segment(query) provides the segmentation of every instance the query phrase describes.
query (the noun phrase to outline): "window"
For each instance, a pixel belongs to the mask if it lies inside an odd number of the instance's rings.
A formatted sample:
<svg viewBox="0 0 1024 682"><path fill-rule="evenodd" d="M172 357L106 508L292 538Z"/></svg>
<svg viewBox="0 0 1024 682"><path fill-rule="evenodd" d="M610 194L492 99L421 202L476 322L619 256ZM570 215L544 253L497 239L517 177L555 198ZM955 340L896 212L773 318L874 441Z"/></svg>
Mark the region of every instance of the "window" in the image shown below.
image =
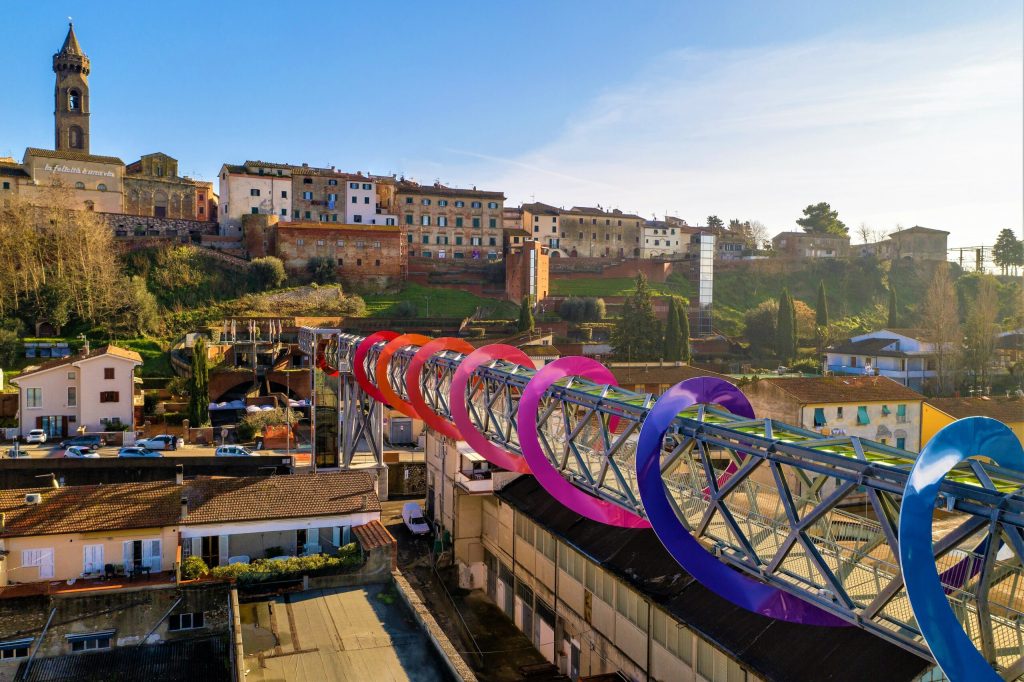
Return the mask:
<svg viewBox="0 0 1024 682"><path fill-rule="evenodd" d="M99 573L103 571L104 565L104 545L100 544L83 545L83 573Z"/></svg>
<svg viewBox="0 0 1024 682"><path fill-rule="evenodd" d="M411 214L406 214L405 217L405 224L410 225L414 224L414 216Z"/></svg>
<svg viewBox="0 0 1024 682"><path fill-rule="evenodd" d="M302 196L303 200L312 200L314 194L310 191L303 191Z"/></svg>
<svg viewBox="0 0 1024 682"><path fill-rule="evenodd" d="M843 419L844 413L843 407L839 406L838 408L837 406L837 419Z"/></svg>
<svg viewBox="0 0 1024 682"><path fill-rule="evenodd" d="M342 247L345 245L345 241L343 240L337 240L336 242L336 246Z"/></svg>
<svg viewBox="0 0 1024 682"><path fill-rule="evenodd" d="M496 218L490 218L489 221L489 227L491 228L495 228L497 227Z"/></svg>
<svg viewBox="0 0 1024 682"><path fill-rule="evenodd" d="M111 640L115 630L108 630L108 631L77 635L67 635L66 637L71 646L72 652L80 652L107 649L111 648Z"/></svg>
<svg viewBox="0 0 1024 682"><path fill-rule="evenodd" d="M30 647L34 640L33 638L27 638L23 639L0 642L0 660L28 657Z"/></svg>
<svg viewBox="0 0 1024 682"><path fill-rule="evenodd" d="M174 614L169 617L169 631L177 631L204 628L204 612L191 612L193 613Z"/></svg>
<svg viewBox="0 0 1024 682"><path fill-rule="evenodd" d="M906 404L898 404L897 407L897 417L896 421L899 423L906 423L907 419Z"/></svg>
<svg viewBox="0 0 1024 682"><path fill-rule="evenodd" d="M255 215L259 214L259 208L257 207L251 207L251 214Z"/></svg>
<svg viewBox="0 0 1024 682"><path fill-rule="evenodd" d="M75 407L77 404L77 391L76 387L67 387L67 407Z"/></svg>
<svg viewBox="0 0 1024 682"><path fill-rule="evenodd" d="M428 215L423 215L421 218L421 225L424 226L428 226L431 224L430 221L430 216Z"/></svg>
<svg viewBox="0 0 1024 682"><path fill-rule="evenodd" d="M362 215L353 215L353 222L356 223L361 223L362 221Z"/></svg>
<svg viewBox="0 0 1024 682"><path fill-rule="evenodd" d="M84 134L82 128L78 126L71 126L68 131L69 141L69 146L74 149L84 149Z"/></svg>
<svg viewBox="0 0 1024 682"><path fill-rule="evenodd" d="M456 217L455 222L455 227L459 228L463 227L464 218L460 217Z"/></svg>
<svg viewBox="0 0 1024 682"><path fill-rule="evenodd" d="M406 197L405 202L407 204L411 204L413 203L413 199L410 197Z"/></svg>
<svg viewBox="0 0 1024 682"><path fill-rule="evenodd" d="M111 380L115 379L115 368L111 367L104 367L104 380Z"/></svg>
<svg viewBox="0 0 1024 682"><path fill-rule="evenodd" d="M365 190L372 190L372 184L370 183L363 183L362 185L362 189Z"/></svg>
<svg viewBox="0 0 1024 682"><path fill-rule="evenodd" d="M71 111L78 111L81 107L81 97L80 92L76 89L71 89L68 93L68 109Z"/></svg>
<svg viewBox="0 0 1024 682"><path fill-rule="evenodd" d="M463 243L463 237L459 236L455 236L455 245L462 245Z"/></svg>
<svg viewBox="0 0 1024 682"><path fill-rule="evenodd" d="M5 180L2 184L2 189L7 190L11 189L10 188L10 183L6 181Z"/></svg>
<svg viewBox="0 0 1024 682"><path fill-rule="evenodd" d="M256 197L260 196L261 192L261 190L257 188L251 188L250 191L250 196L254 196Z"/></svg>
<svg viewBox="0 0 1024 682"><path fill-rule="evenodd" d="M325 244L325 241L323 240L317 240L316 243L317 247L326 245Z"/></svg>
<svg viewBox="0 0 1024 682"><path fill-rule="evenodd" d="M821 427L826 425L826 420L824 412L824 408L814 408L814 427Z"/></svg>
<svg viewBox="0 0 1024 682"><path fill-rule="evenodd" d="M420 201L423 206L427 206L431 205L431 200L426 198L425 198Z"/></svg>
<svg viewBox="0 0 1024 682"><path fill-rule="evenodd" d="M303 179L303 184L312 184L312 179L307 177Z"/></svg>
<svg viewBox="0 0 1024 682"><path fill-rule="evenodd" d="M105 391L100 393L100 403L114 403L119 402L119 392L115 391Z"/></svg>
<svg viewBox="0 0 1024 682"><path fill-rule="evenodd" d="M458 199L455 203L455 207L458 208L462 208L465 206L465 202Z"/></svg>
<svg viewBox="0 0 1024 682"><path fill-rule="evenodd" d="M857 411L857 421L858 425L865 425L870 423L870 420L867 406L858 406Z"/></svg>
<svg viewBox="0 0 1024 682"><path fill-rule="evenodd" d="M364 204L369 204L369 197L367 196L368 197L364 197Z"/></svg>
<svg viewBox="0 0 1024 682"><path fill-rule="evenodd" d="M615 580L608 571L593 563L588 561L585 566L585 575L584 586L596 597L610 605L614 603Z"/></svg>
<svg viewBox="0 0 1024 682"><path fill-rule="evenodd" d="M103 192L107 191L107 186L103 183L99 183L97 186L97 190ZM204 207L200 207L200 211L202 212L203 208Z"/></svg>
<svg viewBox="0 0 1024 682"><path fill-rule="evenodd" d="M335 179L329 179L328 181L328 185L331 186L336 186L337 184L337 180Z"/></svg>
<svg viewBox="0 0 1024 682"><path fill-rule="evenodd" d="M906 438L902 437L897 437L896 442L896 447L900 449L906 449Z"/></svg>
<svg viewBox="0 0 1024 682"><path fill-rule="evenodd" d="M480 228L480 218L475 216L472 220L472 227L475 228Z"/></svg>
<svg viewBox="0 0 1024 682"><path fill-rule="evenodd" d="M449 203L448 200L447 200L441 199L443 200L438 200L438 206L442 207L446 207Z"/></svg>
<svg viewBox="0 0 1024 682"><path fill-rule="evenodd" d="M327 200L333 202L337 200L337 194L335 193L328 193L327 196Z"/></svg>
<svg viewBox="0 0 1024 682"><path fill-rule="evenodd" d="M67 373L67 379L72 382L75 378L75 372L72 371Z"/></svg>
<svg viewBox="0 0 1024 682"><path fill-rule="evenodd" d="M429 244L429 236L427 235L423 235L422 238L422 243L425 244Z"/></svg>
<svg viewBox="0 0 1024 682"><path fill-rule="evenodd" d="M376 241L372 242L372 247L376 249L380 249L381 247L381 242L379 241Z"/></svg>
<svg viewBox="0 0 1024 682"><path fill-rule="evenodd" d="M355 182L350 182L349 187L351 189L359 189L359 183ZM407 203L411 203L411 200L407 200Z"/></svg>
<svg viewBox="0 0 1024 682"><path fill-rule="evenodd" d="M437 223L439 227L447 227L448 225L448 218L445 216L439 216L437 220Z"/></svg>
<svg viewBox="0 0 1024 682"><path fill-rule="evenodd" d="M282 190L280 194L283 199L287 198L288 194L286 190Z"/></svg>
<svg viewBox="0 0 1024 682"><path fill-rule="evenodd" d="M353 204L357 204L358 202L358 197L354 196L352 196L351 199L351 203Z"/></svg>
<svg viewBox="0 0 1024 682"><path fill-rule="evenodd" d="M357 259L357 266L361 266L362 265L362 261L361 259Z"/></svg>
<svg viewBox="0 0 1024 682"><path fill-rule="evenodd" d="M307 220L311 218L311 212L309 211L305 211L304 214L305 219L307 219Z"/></svg>
<svg viewBox="0 0 1024 682"><path fill-rule="evenodd" d="M482 206L481 202L477 201L473 201L475 202L471 202L471 208L478 209L482 207Z"/></svg>
<svg viewBox="0 0 1024 682"><path fill-rule="evenodd" d="M26 406L29 408L38 408L42 407L42 388L28 388L26 391Z"/></svg>
<svg viewBox="0 0 1024 682"><path fill-rule="evenodd" d="M498 208L498 206L497 202L489 202L488 204L488 208L490 209L494 209Z"/></svg>
<svg viewBox="0 0 1024 682"><path fill-rule="evenodd" d="M38 579L49 579L54 577L54 552L52 548L37 548L39 549L22 550L22 568L31 567L38 567Z"/></svg>
<svg viewBox="0 0 1024 682"><path fill-rule="evenodd" d="M296 241L296 245L299 246L303 246L304 244L304 239L297 239Z"/></svg>
<svg viewBox="0 0 1024 682"><path fill-rule="evenodd" d="M654 640L678 659L692 666L692 658L693 636L691 631L678 623L665 612L656 608L652 615L652 632Z"/></svg>
<svg viewBox="0 0 1024 682"><path fill-rule="evenodd" d="M84 190L85 186L83 182L80 181L75 183L75 189Z"/></svg>
<svg viewBox="0 0 1024 682"><path fill-rule="evenodd" d="M376 259L375 262L375 266L378 267L381 265L381 261L378 259Z"/></svg>
<svg viewBox="0 0 1024 682"><path fill-rule="evenodd" d="M583 583L583 571L584 559L578 552L563 544L559 544L558 549L558 564L560 569L578 582Z"/></svg>
<svg viewBox="0 0 1024 682"><path fill-rule="evenodd" d="M637 592L621 583L617 585L616 594L616 610L644 632L646 632L648 627L647 618L647 605Z"/></svg>
<svg viewBox="0 0 1024 682"><path fill-rule="evenodd" d="M494 237L490 237L489 240L489 245L492 246L496 246L496 238Z"/></svg>

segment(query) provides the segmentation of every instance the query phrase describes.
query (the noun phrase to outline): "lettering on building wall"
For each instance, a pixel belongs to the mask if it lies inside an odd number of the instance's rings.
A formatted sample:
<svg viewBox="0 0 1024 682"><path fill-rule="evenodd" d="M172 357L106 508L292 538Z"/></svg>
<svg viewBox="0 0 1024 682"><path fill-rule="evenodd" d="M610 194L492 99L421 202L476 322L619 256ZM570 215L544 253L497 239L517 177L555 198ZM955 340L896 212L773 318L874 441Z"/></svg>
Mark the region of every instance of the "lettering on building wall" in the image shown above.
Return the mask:
<svg viewBox="0 0 1024 682"><path fill-rule="evenodd" d="M87 169L62 165L53 166L49 164L45 164L44 170L54 172L95 176L110 177L116 177L112 171L106 171Z"/></svg>

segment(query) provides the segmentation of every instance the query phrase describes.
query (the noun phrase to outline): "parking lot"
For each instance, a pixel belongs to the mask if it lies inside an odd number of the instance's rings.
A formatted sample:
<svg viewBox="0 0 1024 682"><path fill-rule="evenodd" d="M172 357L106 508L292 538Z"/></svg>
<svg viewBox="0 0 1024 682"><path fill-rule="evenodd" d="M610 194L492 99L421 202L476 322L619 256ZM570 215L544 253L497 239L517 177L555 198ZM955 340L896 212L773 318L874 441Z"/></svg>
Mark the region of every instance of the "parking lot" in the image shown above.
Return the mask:
<svg viewBox="0 0 1024 682"><path fill-rule="evenodd" d="M30 444L20 443L18 447L23 457L35 459L46 459L63 458L65 453L58 443ZM160 452L165 455L178 457L185 456L209 457L215 454L216 446L186 445L176 450L165 450ZM296 451L274 450L259 451L261 455L281 456L290 454L296 458L296 466L308 466L310 458L309 449ZM97 452L102 457L117 458L119 447L101 447ZM7 454L14 444L6 441L0 448L5 458L10 458Z"/></svg>

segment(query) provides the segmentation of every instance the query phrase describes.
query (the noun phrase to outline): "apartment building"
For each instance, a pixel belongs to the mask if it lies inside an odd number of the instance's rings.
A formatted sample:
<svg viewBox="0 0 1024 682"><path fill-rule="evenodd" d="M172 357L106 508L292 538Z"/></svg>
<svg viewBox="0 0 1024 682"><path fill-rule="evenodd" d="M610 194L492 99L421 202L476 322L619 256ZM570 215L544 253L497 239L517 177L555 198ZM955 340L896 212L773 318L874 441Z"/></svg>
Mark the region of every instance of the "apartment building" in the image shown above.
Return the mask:
<svg viewBox="0 0 1024 682"><path fill-rule="evenodd" d="M25 436L33 429L43 429L50 439L58 439L82 430L93 432L127 429L134 432L136 406L134 369L143 363L139 353L111 345L89 351L87 347L81 354L55 359L28 368L10 382L18 388L20 435Z"/></svg>
<svg viewBox="0 0 1024 682"><path fill-rule="evenodd" d="M426 185L403 179L398 181L395 190L396 211L400 213L410 256L432 258L475 258L498 259L501 253L504 203L505 197L502 192L449 187L437 183Z"/></svg>
<svg viewBox="0 0 1024 682"><path fill-rule="evenodd" d="M691 241L691 236L700 233L701 228L679 225L674 222L652 220L643 222L643 232L641 244L641 258L671 258L680 257L689 252Z"/></svg>
<svg viewBox="0 0 1024 682"><path fill-rule="evenodd" d="M827 435L856 436L916 453L921 448L921 431L924 396L892 379L878 376L864 377L844 377L766 378L745 385L740 388L750 401L757 417L770 417Z"/></svg>
<svg viewBox="0 0 1024 682"><path fill-rule="evenodd" d="M922 390L925 384L936 379L938 345L926 329L883 329L855 336L840 342L826 349L825 367L828 372L839 375L859 375L887 377L917 391Z"/></svg>
<svg viewBox="0 0 1024 682"><path fill-rule="evenodd" d="M242 234L242 217L246 215L275 215L282 221L290 221L292 214L292 166L285 164L271 164L259 161L247 161L241 165L223 164L218 175L220 205L218 218L221 235L237 236Z"/></svg>

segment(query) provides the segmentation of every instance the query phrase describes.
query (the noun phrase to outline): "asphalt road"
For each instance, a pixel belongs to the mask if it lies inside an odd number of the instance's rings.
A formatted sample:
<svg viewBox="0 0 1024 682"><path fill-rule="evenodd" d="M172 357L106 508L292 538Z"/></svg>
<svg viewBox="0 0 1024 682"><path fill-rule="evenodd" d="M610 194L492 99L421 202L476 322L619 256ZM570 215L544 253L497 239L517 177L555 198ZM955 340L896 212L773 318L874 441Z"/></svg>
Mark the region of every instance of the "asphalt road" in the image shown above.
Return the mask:
<svg viewBox="0 0 1024 682"><path fill-rule="evenodd" d="M34 459L48 459L64 457L64 449L59 447L58 443L34 444L26 444L22 443L19 447L24 456ZM214 456L216 446L187 445L176 450L167 450L159 451L166 456ZM291 451L291 454L296 457L296 466L307 464L311 454L307 450L302 452ZM101 447L97 452L103 457L117 458L119 447ZM265 450L259 454L278 456L288 454L283 450ZM13 443L0 444L0 450L3 454L3 459L7 459L7 451L13 447Z"/></svg>

